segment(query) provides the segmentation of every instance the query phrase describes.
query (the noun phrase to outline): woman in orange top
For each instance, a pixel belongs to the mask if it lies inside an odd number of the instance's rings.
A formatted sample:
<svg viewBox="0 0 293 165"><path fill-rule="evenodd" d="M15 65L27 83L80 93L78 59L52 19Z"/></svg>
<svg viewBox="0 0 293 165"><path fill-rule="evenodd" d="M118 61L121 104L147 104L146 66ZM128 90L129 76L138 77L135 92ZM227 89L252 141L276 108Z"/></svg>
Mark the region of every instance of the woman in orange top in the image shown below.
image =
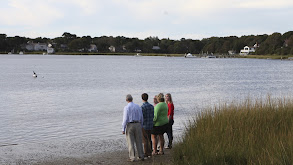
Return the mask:
<svg viewBox="0 0 293 165"><path fill-rule="evenodd" d="M166 103L168 106L168 114L169 124L168 128L166 132L168 136L168 141L169 139L168 146L165 148L170 149L172 148L173 135L172 126L174 123L174 117L173 119L174 113L174 107L171 95L172 94L168 93L165 96Z"/></svg>

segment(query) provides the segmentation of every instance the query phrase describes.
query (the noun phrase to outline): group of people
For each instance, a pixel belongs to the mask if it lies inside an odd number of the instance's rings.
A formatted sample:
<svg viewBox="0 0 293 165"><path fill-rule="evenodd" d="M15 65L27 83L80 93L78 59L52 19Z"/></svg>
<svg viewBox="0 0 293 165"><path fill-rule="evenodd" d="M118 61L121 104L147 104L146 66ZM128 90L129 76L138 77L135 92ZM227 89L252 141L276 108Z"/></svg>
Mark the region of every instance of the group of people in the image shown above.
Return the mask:
<svg viewBox="0 0 293 165"><path fill-rule="evenodd" d="M124 108L122 127L122 133L126 134L126 138L128 146L129 152L129 161L136 161L135 150L135 145L137 150L139 160L143 160L147 157L150 157L156 155L163 155L165 142L164 137L164 133L167 133L168 139L168 144L165 148L172 149L173 135L172 126L174 123L174 107L171 95L169 92L164 97L164 93L160 93L154 97L154 106L148 102L148 94L144 92L141 96L143 103L141 107L133 102L133 98L129 93L126 97L126 102L128 103ZM157 146L159 142L159 150Z"/></svg>

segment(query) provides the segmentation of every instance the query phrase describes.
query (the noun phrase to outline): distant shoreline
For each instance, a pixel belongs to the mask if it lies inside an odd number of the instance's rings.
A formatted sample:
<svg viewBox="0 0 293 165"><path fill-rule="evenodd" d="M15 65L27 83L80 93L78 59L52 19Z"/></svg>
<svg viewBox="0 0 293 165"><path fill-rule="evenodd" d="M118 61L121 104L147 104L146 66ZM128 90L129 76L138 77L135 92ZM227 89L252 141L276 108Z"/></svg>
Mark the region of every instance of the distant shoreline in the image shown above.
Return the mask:
<svg viewBox="0 0 293 165"><path fill-rule="evenodd" d="M293 57L293 55L251 55L242 56L240 55L217 55L215 56L220 56L220 58L246 58L265 59L275 59L286 60L290 57ZM97 56L97 55L116 56L135 56L138 54L136 53L92 53L74 52L56 52L58 53L50 54L48 55L80 55L89 56L93 55ZM139 53L140 56L156 56L175 57L184 57L184 54L169 54L151 53ZM43 52L28 52L30 53L25 53L21 55L43 55ZM18 54L9 54L2 52L1 51L0 55L20 55ZM194 54L194 56L196 56L200 58L202 56L199 54ZM47 55L49 54L44 54Z"/></svg>
<svg viewBox="0 0 293 165"><path fill-rule="evenodd" d="M138 54L136 53L96 53L72 52L56 52L58 53L50 54L48 55L107 55L111 56L113 55L130 56L134 56ZM177 57L184 57L184 54L167 54L151 53L138 53L142 56L160 56ZM43 52L26 52L28 53L21 54L22 55L44 55ZM4 52L1 52L0 55L20 55L20 54L8 54ZM44 54L47 55L49 54Z"/></svg>

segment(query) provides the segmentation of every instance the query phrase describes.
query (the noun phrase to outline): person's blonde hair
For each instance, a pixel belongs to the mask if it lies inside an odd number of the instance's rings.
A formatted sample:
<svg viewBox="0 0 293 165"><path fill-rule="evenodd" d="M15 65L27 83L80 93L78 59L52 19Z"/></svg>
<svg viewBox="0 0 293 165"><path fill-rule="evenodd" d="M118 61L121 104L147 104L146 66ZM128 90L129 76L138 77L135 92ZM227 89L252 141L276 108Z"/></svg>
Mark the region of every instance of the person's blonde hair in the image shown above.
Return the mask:
<svg viewBox="0 0 293 165"><path fill-rule="evenodd" d="M164 102L165 101L164 96L164 94L163 93L159 93L157 96L157 100L160 102Z"/></svg>
<svg viewBox="0 0 293 165"><path fill-rule="evenodd" d="M169 93L165 94L168 95L170 99L170 103L173 103L171 94ZM166 102L167 104L167 100L166 98Z"/></svg>

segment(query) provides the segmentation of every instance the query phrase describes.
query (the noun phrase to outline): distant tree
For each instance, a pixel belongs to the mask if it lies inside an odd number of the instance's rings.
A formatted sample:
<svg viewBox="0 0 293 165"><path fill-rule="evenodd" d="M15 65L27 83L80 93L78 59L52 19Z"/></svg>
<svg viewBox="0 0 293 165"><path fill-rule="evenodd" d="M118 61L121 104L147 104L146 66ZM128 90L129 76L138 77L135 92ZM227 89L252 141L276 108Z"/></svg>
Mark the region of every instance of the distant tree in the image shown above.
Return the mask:
<svg viewBox="0 0 293 165"><path fill-rule="evenodd" d="M220 41L221 40L217 37L212 37L207 40L208 41L203 48L203 52L214 53L219 53L215 50L221 46Z"/></svg>
<svg viewBox="0 0 293 165"><path fill-rule="evenodd" d="M165 38L159 41L161 42L159 44L161 49L161 53L173 53L171 48L169 51L169 47L173 45L174 41L169 39L170 38Z"/></svg>
<svg viewBox="0 0 293 165"><path fill-rule="evenodd" d="M220 48L219 50L218 48L218 52L223 54L227 54L230 49L231 51L231 45L232 45L229 40L227 40L223 42L223 44Z"/></svg>
<svg viewBox="0 0 293 165"><path fill-rule="evenodd" d="M281 48L283 44L282 35L279 33L273 33L273 34L268 36L266 39L260 46L257 50L256 53L259 54L273 54L280 53L280 50L277 51L277 49Z"/></svg>
<svg viewBox="0 0 293 165"><path fill-rule="evenodd" d="M22 50L21 47L22 44L26 44L28 41L28 39L24 37L16 36L14 37L7 37L7 48L5 48L9 51L14 51L15 53L21 50Z"/></svg>
<svg viewBox="0 0 293 165"><path fill-rule="evenodd" d="M291 50L293 47L293 35L289 36L291 37L285 39L284 42L283 46L279 49L281 49L278 54L284 55L288 55L291 54Z"/></svg>
<svg viewBox="0 0 293 165"><path fill-rule="evenodd" d="M69 32L64 32L62 36L63 38L63 44L70 44L68 43L75 39L77 39L77 36L75 34L67 33Z"/></svg>
<svg viewBox="0 0 293 165"><path fill-rule="evenodd" d="M292 47L289 54L292 55L293 55L293 49Z"/></svg>
<svg viewBox="0 0 293 165"><path fill-rule="evenodd" d="M190 45L191 51L192 53L197 54L201 53L202 50L204 46L203 42L199 40L193 40L191 44L193 45L191 47Z"/></svg>
<svg viewBox="0 0 293 165"><path fill-rule="evenodd" d="M82 38L77 38L79 39L75 39L73 40L68 43L68 47L70 51L77 51L85 49L84 48L83 40L84 41Z"/></svg>
<svg viewBox="0 0 293 165"><path fill-rule="evenodd" d="M176 47L175 48L177 49L174 49L178 52L176 53L188 53L192 52L189 50L191 50L189 46L190 40L184 39L186 38L181 38L180 41L179 45L178 43L176 43ZM179 47L181 48L178 48Z"/></svg>
<svg viewBox="0 0 293 165"><path fill-rule="evenodd" d="M188 53L188 47L187 49L186 45L179 41L175 41L174 45L173 46L173 52L177 54L181 54Z"/></svg>
<svg viewBox="0 0 293 165"><path fill-rule="evenodd" d="M89 36L84 36L81 38L77 38L73 40L70 42L69 42L68 46L70 50L75 51L89 52L88 51L88 50L92 41L92 38Z"/></svg>
<svg viewBox="0 0 293 165"><path fill-rule="evenodd" d="M74 34L68 33L69 32L64 32L62 36L63 37L66 39L72 39L70 40L75 39L78 37Z"/></svg>
<svg viewBox="0 0 293 165"><path fill-rule="evenodd" d="M106 36L102 36L100 37L95 37L93 40L93 42L97 47L100 53L101 52L105 52L103 53L109 52L109 48L111 45L108 38L110 38Z"/></svg>
<svg viewBox="0 0 293 165"><path fill-rule="evenodd" d="M130 38L132 39L128 39L126 44L124 44L124 45L128 52L134 52L138 50L141 50L143 46L142 47L143 43L143 42L137 38Z"/></svg>
<svg viewBox="0 0 293 165"><path fill-rule="evenodd" d="M265 35L259 35L255 36L255 38L253 42L253 44L254 44L258 43L256 44L260 45L267 39L268 35L264 34Z"/></svg>
<svg viewBox="0 0 293 165"><path fill-rule="evenodd" d="M34 39L17 36L13 37L7 37L6 34L0 34L0 52L14 51L16 52L22 49L21 45L25 44L29 41L33 41L36 43L52 43L56 51L62 51L66 52L75 51L87 51L90 45L91 44L95 44L100 52L109 52L109 47L114 46L117 52L133 52L137 50L141 50L146 53L176 53L181 54L189 52L195 54L203 52L216 53L227 53L227 51L232 50L239 52L245 46L252 46L257 43L259 46L257 49L255 54L281 54L283 55L292 54L293 50L293 31L289 31L283 34L278 33L274 33L270 35L265 34L256 36L252 35L238 37L234 36L224 37L215 37L205 38L201 40L195 40L183 38L179 40L170 40L168 37L161 40L156 36L151 36L141 40L137 38L129 38L122 36L112 37L114 36L107 36L95 37L87 36L79 37L76 35L65 31L62 36L51 39L47 38L38 37ZM160 50L152 50L153 46L159 46Z"/></svg>
<svg viewBox="0 0 293 165"><path fill-rule="evenodd" d="M293 31L289 31L285 33L282 35L282 40L284 40L285 42L285 40L290 38L293 34Z"/></svg>
<svg viewBox="0 0 293 165"><path fill-rule="evenodd" d="M250 36L245 36L244 38L244 42L246 45L251 47L252 46L256 43L255 39L257 38L253 35L248 35Z"/></svg>
<svg viewBox="0 0 293 165"><path fill-rule="evenodd" d="M189 39L186 41L186 45L188 48L188 52L189 52L193 54L197 53L195 42L191 39Z"/></svg>
<svg viewBox="0 0 293 165"><path fill-rule="evenodd" d="M32 40L36 43L49 43L51 40L50 39L45 37L46 38L39 37L35 39Z"/></svg>
<svg viewBox="0 0 293 165"><path fill-rule="evenodd" d="M291 35L288 39L287 41L288 47L293 48L293 35Z"/></svg>
<svg viewBox="0 0 293 165"><path fill-rule="evenodd" d="M143 49L142 51L146 53L151 53L153 52L152 48L154 47L152 46L158 46L160 42L159 41L157 37L147 37L149 38L145 38L143 42L143 46L142 50Z"/></svg>
<svg viewBox="0 0 293 165"><path fill-rule="evenodd" d="M0 34L0 51L4 52L8 50L6 49L7 47L7 37L6 39L7 35L5 34Z"/></svg>

